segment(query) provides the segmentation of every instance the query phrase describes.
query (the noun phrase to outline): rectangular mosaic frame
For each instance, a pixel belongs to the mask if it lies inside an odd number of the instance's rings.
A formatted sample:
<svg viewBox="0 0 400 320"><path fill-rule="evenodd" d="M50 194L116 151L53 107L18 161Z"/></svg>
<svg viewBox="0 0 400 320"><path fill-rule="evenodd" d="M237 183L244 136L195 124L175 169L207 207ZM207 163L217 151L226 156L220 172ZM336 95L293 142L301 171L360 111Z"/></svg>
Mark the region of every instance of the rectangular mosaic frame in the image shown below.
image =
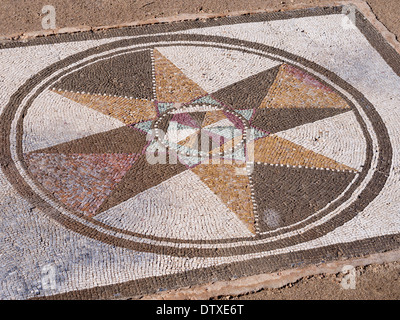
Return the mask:
<svg viewBox="0 0 400 320"><path fill-rule="evenodd" d="M215 281L229 280L257 274L298 267L346 258L351 258L400 248L400 233L348 243L343 243L315 249L299 251L206 268L192 270L176 274L145 278L122 283L68 292L50 296L51 299L78 299L111 298L117 295L125 297L132 296L137 296L154 293L158 291L167 290ZM124 36L135 36L168 32L172 32L203 27L205 22L201 21L176 22L170 25L156 25L107 31L93 34L87 33L68 35L62 35L46 38L39 38L30 40L25 43L10 43L0 46L0 50L6 48L11 48L83 40L90 40L98 38ZM207 22L210 26L278 20L309 16L321 16L329 14L342 14L342 6L317 9L308 9L295 11L260 14L246 16L215 19ZM400 77L400 55L396 51L358 10L356 14L358 28L396 74Z"/></svg>

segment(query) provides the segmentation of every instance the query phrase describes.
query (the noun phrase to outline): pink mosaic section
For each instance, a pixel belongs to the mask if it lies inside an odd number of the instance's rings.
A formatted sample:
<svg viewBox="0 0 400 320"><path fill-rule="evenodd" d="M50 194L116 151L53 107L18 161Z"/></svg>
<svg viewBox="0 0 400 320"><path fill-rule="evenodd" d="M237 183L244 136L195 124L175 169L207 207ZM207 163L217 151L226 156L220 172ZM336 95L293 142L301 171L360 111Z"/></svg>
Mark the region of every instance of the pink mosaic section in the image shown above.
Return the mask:
<svg viewBox="0 0 400 320"><path fill-rule="evenodd" d="M300 81L304 82L306 85L320 89L324 91L332 93L333 91L332 89L327 86L323 84L312 76L299 69L294 67L290 65L285 65L285 67L286 71Z"/></svg>
<svg viewBox="0 0 400 320"><path fill-rule="evenodd" d="M199 126L196 122L189 114L185 113L180 113L174 115L171 121L175 121L181 124L189 126L195 128L199 128Z"/></svg>
<svg viewBox="0 0 400 320"><path fill-rule="evenodd" d="M53 154L33 153L25 155L26 161L31 172L42 185L59 200L69 208L89 216L95 215L96 211L131 167L137 158L136 154Z"/></svg>

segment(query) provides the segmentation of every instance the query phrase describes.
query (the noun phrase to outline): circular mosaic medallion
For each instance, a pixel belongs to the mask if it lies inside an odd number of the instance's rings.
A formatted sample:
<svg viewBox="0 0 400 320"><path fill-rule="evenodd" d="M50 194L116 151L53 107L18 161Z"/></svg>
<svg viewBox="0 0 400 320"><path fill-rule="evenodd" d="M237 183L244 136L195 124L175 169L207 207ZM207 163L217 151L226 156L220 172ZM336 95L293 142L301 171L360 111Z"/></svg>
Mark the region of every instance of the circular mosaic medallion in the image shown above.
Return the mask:
<svg viewBox="0 0 400 320"><path fill-rule="evenodd" d="M113 245L174 255L191 255L206 256L244 254L296 244L330 232L356 215L379 193L385 181L383 172L391 158L386 131L372 105L357 91L335 75L314 63L280 50L259 44L220 37L181 35L172 35L123 40L79 53L49 67L32 78L14 95L2 120L10 142L6 171L18 190L50 216L67 228Z"/></svg>

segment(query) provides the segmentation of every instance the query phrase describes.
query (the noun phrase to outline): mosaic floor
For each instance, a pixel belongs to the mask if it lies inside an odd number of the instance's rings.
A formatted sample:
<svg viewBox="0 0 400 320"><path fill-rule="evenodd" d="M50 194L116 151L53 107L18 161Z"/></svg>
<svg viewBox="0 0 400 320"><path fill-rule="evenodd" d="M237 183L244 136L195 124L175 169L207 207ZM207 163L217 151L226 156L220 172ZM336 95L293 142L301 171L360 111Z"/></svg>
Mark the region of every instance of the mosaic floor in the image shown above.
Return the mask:
<svg viewBox="0 0 400 320"><path fill-rule="evenodd" d="M0 299L25 299L45 296L82 299L113 298L149 294L179 287L241 277L400 248L400 160L398 156L400 108L400 56L357 10L355 27L343 12L342 6L178 23L34 39L23 43L9 43L0 48L1 165L0 180Z"/></svg>

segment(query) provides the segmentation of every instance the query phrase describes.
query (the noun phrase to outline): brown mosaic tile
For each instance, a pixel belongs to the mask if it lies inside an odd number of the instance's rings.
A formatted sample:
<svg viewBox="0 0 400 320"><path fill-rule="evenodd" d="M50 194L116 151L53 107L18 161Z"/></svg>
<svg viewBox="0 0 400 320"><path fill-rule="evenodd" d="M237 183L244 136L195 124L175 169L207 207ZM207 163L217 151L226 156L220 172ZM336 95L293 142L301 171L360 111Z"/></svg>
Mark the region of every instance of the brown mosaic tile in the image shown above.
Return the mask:
<svg viewBox="0 0 400 320"><path fill-rule="evenodd" d="M279 71L279 67L276 67L259 73L236 83L235 83L212 94L213 97L226 105L236 109L250 109L259 107L264 98L267 94ZM248 94L250 90L252 94Z"/></svg>
<svg viewBox="0 0 400 320"><path fill-rule="evenodd" d="M166 180L186 170L186 167L178 162L177 164L149 164L145 155L141 155L115 189L111 193L109 197L105 200L99 208L96 213L100 213L119 204L152 187L157 185Z"/></svg>
<svg viewBox="0 0 400 320"><path fill-rule="evenodd" d="M124 96L150 100L154 99L152 87L152 80L151 55L150 50L141 51L117 56L99 61L73 73L55 84L54 87L64 91L81 92L95 94ZM140 64L141 68L129 68L129 66L135 66Z"/></svg>
<svg viewBox="0 0 400 320"><path fill-rule="evenodd" d="M259 217L259 223L261 231L267 231L291 225L304 219L321 209L334 200L341 194L355 177L355 173L351 172L339 172L324 170L306 170L299 168L290 168L260 164L256 164L253 175L255 195Z"/></svg>
<svg viewBox="0 0 400 320"><path fill-rule="evenodd" d="M276 133L282 131L305 124L310 123L327 118L333 117L342 113L350 111L348 109L328 108L309 108L305 109L297 108L265 108L261 109L257 109L250 123L255 127L271 133Z"/></svg>

